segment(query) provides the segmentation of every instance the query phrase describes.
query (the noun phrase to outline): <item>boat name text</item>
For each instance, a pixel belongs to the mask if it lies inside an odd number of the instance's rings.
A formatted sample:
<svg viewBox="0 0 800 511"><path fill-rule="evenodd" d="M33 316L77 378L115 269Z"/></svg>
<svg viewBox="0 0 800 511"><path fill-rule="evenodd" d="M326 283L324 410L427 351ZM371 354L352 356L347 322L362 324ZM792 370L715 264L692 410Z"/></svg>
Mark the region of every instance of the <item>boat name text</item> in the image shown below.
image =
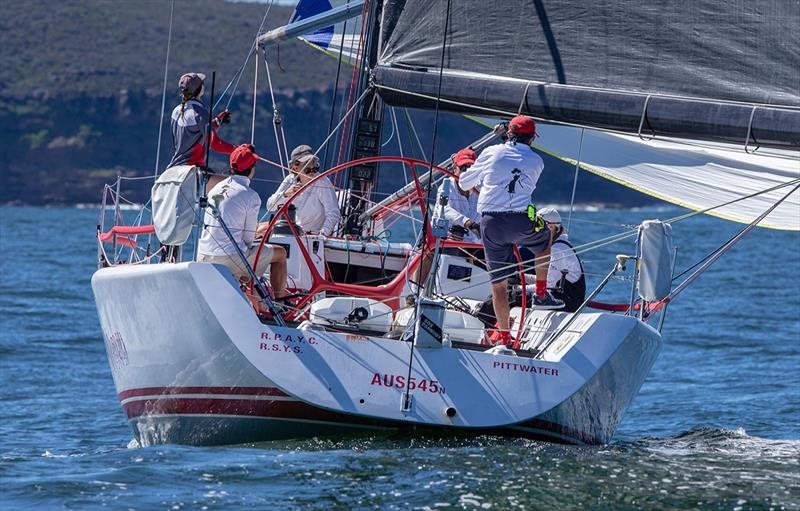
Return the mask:
<svg viewBox="0 0 800 511"><path fill-rule="evenodd" d="M558 369L544 367L517 363L494 361L492 367L497 368L516 371L553 376L558 376Z"/></svg>
<svg viewBox="0 0 800 511"><path fill-rule="evenodd" d="M409 390L415 390L437 394L445 394L445 389L437 380L421 379L416 379L415 377L405 378L407 376L377 373L374 373L370 384L374 386L391 387L399 389L405 389L407 382Z"/></svg>

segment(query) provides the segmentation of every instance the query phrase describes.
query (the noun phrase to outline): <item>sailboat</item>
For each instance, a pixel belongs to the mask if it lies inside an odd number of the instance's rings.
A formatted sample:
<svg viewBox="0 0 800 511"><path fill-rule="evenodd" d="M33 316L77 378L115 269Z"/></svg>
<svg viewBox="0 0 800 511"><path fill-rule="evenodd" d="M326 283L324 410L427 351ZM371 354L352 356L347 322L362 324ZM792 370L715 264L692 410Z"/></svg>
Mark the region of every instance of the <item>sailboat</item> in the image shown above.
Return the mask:
<svg viewBox="0 0 800 511"><path fill-rule="evenodd" d="M269 44L298 37L354 67L343 113L325 143L339 136L348 158L318 175L340 184L343 222L332 237L304 233L291 221L291 203L313 180L273 213L263 241L288 248L291 307L276 307L266 278L258 274L243 288L223 266L196 262L188 243L180 261L163 261L150 246L157 227L101 218L98 230L98 266L92 285L117 393L138 443L231 444L308 436L383 431L508 435L572 444L607 444L662 350L661 332L669 303L756 226L800 230L800 69L796 53L800 15L796 6L758 1L734 8L707 0L652 6L625 0L604 6L571 1L513 0L499 6L488 2L435 0L355 0L335 5L319 0L300 3L287 26L259 35L253 51L265 63ZM452 174L450 158L434 165L435 150L428 160L380 153L383 129L393 108L421 108L465 114L490 126L521 113L535 117L543 128L535 146L582 169L694 210L671 221L650 220L622 235L587 244L583 250L618 241L623 251L608 263L608 273L575 313L534 309L526 302L525 277L520 277L522 304L512 310L514 343L511 347L490 346L486 337L493 326L475 313L489 294L491 277L478 261L444 250L480 248L449 236L445 221L434 219L431 191ZM697 214L713 214L745 225L737 235L699 262L683 280L675 282L673 224ZM216 208L203 192L204 169L188 169L180 185L184 204L172 204L187 239L201 230L202 211ZM610 279L624 273L632 282L627 303L605 303L599 298ZM382 199L375 191L380 174L407 175L406 184ZM387 225L406 220L419 227L410 239L386 239ZM499 141L496 130L470 144L477 151ZM434 261L426 283L417 275L424 258ZM119 204L119 182L104 193Z"/></svg>

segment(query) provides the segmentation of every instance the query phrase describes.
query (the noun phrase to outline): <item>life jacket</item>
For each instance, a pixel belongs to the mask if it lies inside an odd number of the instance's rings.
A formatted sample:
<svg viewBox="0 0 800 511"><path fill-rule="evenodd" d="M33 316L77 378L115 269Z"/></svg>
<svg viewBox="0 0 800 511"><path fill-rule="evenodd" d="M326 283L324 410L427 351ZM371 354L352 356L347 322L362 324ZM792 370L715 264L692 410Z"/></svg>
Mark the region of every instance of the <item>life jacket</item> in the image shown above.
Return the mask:
<svg viewBox="0 0 800 511"><path fill-rule="evenodd" d="M552 296L565 302L564 312L575 312L585 300L586 290L585 272L579 257L573 246L567 240L558 239L553 244L561 243L569 247L573 252L579 264L581 271L581 275L579 279L573 283L567 280L565 274L559 281L556 287L551 290Z"/></svg>

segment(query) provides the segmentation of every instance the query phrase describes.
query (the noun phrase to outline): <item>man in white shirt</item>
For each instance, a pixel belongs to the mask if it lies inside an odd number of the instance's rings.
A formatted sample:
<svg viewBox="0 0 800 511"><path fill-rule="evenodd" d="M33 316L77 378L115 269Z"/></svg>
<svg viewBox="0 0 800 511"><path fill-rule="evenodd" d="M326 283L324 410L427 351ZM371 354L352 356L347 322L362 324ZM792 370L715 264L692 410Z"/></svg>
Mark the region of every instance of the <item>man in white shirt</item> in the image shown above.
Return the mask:
<svg viewBox="0 0 800 511"><path fill-rule="evenodd" d="M341 219L341 215L334 188L329 178L325 176L316 181L293 200L293 204L296 209L296 222L306 233L317 233L330 236ZM299 146L292 153L290 164L291 173L283 180L276 191L267 201L267 208L272 211L277 210L304 185L314 179L320 167L319 159L308 151L298 151L309 146Z"/></svg>
<svg viewBox="0 0 800 511"><path fill-rule="evenodd" d="M259 243L255 242L255 234L258 228L258 219L261 202L260 195L249 187L250 181L255 173L255 167L258 157L254 152L252 145L244 144L234 149L230 156L231 175L218 183L208 192L209 201L216 202L221 217L230 231L236 244L247 257L250 265L254 266ZM237 279L248 278L249 274L232 241L224 231L218 221L210 212L206 211L204 218L204 229L198 245L198 262L222 264L227 267ZM286 252L283 247L268 244L264 244L258 259L258 265L254 267L256 275L262 276L270 265L270 281L275 298L282 298L285 294L287 271Z"/></svg>
<svg viewBox="0 0 800 511"><path fill-rule="evenodd" d="M530 144L536 133L535 120L526 116L518 116L509 121L507 142L486 148L471 168L460 176L459 185L462 190L480 189L477 209L481 216L481 233L488 266L492 275L492 300L499 330L492 332L489 339L496 343L511 344L508 296L508 277L517 271L514 247L518 245L526 247L536 255L536 290L532 304L538 308L562 308L564 303L552 297L547 290L547 272L550 250L550 232L543 228L538 228L528 213L532 193L543 170L543 160L531 149Z"/></svg>
<svg viewBox="0 0 800 511"><path fill-rule="evenodd" d="M453 170L456 177L448 177L451 183L448 202L444 209L444 218L450 222L450 226L463 227L466 231L463 241L478 243L480 239L480 215L477 210L478 194L475 190L462 191L457 184L458 177L469 169L475 162L477 158L476 152L468 147L457 152L453 159L455 166ZM438 190L436 204L439 204L444 187L443 183ZM437 220L441 210L435 206L432 219Z"/></svg>

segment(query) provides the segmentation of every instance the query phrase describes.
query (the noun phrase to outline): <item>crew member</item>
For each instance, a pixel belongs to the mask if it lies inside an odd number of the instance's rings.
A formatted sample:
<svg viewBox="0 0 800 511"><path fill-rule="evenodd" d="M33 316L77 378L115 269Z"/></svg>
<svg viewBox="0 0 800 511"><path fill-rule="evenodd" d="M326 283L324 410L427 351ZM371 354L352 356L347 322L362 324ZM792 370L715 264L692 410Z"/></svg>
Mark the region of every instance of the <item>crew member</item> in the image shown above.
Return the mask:
<svg viewBox="0 0 800 511"><path fill-rule="evenodd" d="M547 207L540 210L536 213L545 223L551 234L552 243L547 281L547 286L554 297L564 302L564 311L575 312L585 300L586 290L585 277L581 261L568 239L568 234L561 222L561 216L555 208Z"/></svg>
<svg viewBox="0 0 800 511"><path fill-rule="evenodd" d="M246 256L251 267L255 265L256 254L259 244L255 239L261 200L257 192L250 188L250 181L255 174L256 163L259 158L254 152L253 145L243 144L234 149L230 156L230 176L216 184L208 194L210 201L218 201L219 214L231 233L236 244ZM198 244L198 262L224 264L238 280L249 279L249 274L231 239L226 234L217 219L207 210L204 219L204 229ZM264 244L254 270L257 276L263 275L268 265L270 266L270 281L275 299L284 297L287 277L286 250L278 245Z"/></svg>
<svg viewBox="0 0 800 511"><path fill-rule="evenodd" d="M296 209L296 222L306 233L317 233L330 236L341 219L341 215L333 185L328 177L324 176L316 181L293 200L293 204ZM291 173L283 180L276 191L267 201L267 208L272 211L277 210L302 187L314 179L319 171L320 165L319 159L312 153L309 146L301 145L293 150L290 162Z"/></svg>
<svg viewBox="0 0 800 511"><path fill-rule="evenodd" d="M477 207L481 216L481 233L488 266L492 275L492 301L499 329L491 333L490 340L495 343L511 344L512 340L509 330L508 277L517 271L514 247L519 245L527 248L536 255L536 291L532 301L535 308L563 308L564 303L552 297L547 289L547 268L549 264L550 244L550 231L537 224L529 214L533 191L544 167L542 159L531 149L530 144L536 132L534 119L526 116L517 116L510 121L508 127L508 141L486 148L472 167L459 177L459 186L463 191L481 187Z"/></svg>
<svg viewBox="0 0 800 511"><path fill-rule="evenodd" d="M477 158L476 152L468 147L457 152L453 158L455 178L451 177L446 178L450 181L450 190L448 202L444 209L444 218L450 222L450 227L456 226L465 229L463 240L476 243L480 242L480 215L477 210L478 194L476 190L463 191L458 186L458 177L470 168L475 162ZM440 213L439 202L443 192L444 182L439 187L433 213L433 220L437 219Z"/></svg>
<svg viewBox="0 0 800 511"><path fill-rule="evenodd" d="M181 95L181 104L173 109L171 117L171 128L175 151L167 167L179 165L188 165L205 166L206 149L205 144L205 135L208 124L208 109L201 101L204 91L204 85L205 75L201 73L188 73L181 76L179 83L179 88ZM212 123L210 146L212 150L225 154L230 154L234 150L234 146L218 137L216 131L220 125L230 121L231 114L226 110L216 116Z"/></svg>

